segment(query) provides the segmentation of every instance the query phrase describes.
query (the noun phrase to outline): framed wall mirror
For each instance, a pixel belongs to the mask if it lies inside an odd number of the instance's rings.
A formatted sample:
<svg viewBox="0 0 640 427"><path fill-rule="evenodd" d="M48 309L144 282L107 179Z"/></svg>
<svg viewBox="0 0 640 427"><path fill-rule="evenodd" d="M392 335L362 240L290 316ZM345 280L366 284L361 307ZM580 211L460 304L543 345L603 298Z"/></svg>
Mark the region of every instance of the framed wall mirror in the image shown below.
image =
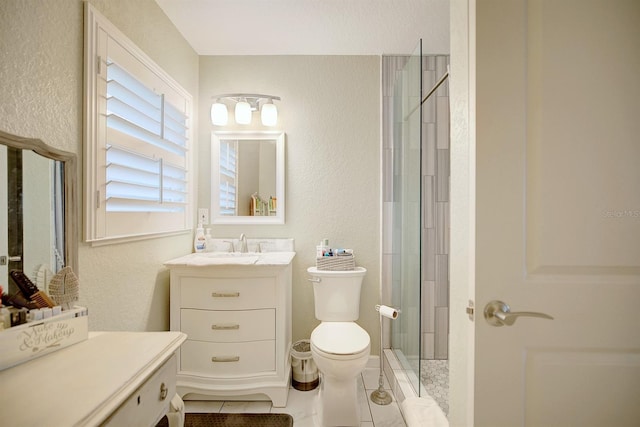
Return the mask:
<svg viewBox="0 0 640 427"><path fill-rule="evenodd" d="M9 284L9 292L13 294L16 290L8 277L8 272L14 269L21 270L35 282L47 273L55 273L65 266L69 266L77 271L76 162L76 155L46 145L42 140L25 138L0 131L0 229L0 281Z"/></svg>
<svg viewBox="0 0 640 427"><path fill-rule="evenodd" d="M211 201L211 224L285 224L285 133L280 131L217 131L212 133L211 161Z"/></svg>

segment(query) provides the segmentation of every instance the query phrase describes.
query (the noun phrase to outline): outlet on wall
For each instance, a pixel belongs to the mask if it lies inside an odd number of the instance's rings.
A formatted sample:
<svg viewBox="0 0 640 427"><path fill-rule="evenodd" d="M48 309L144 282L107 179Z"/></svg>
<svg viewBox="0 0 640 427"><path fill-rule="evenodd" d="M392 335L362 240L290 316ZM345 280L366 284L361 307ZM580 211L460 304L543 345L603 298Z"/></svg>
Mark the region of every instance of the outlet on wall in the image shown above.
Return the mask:
<svg viewBox="0 0 640 427"><path fill-rule="evenodd" d="M209 212L207 208L199 208L198 211L198 223L200 223L204 225L209 224Z"/></svg>

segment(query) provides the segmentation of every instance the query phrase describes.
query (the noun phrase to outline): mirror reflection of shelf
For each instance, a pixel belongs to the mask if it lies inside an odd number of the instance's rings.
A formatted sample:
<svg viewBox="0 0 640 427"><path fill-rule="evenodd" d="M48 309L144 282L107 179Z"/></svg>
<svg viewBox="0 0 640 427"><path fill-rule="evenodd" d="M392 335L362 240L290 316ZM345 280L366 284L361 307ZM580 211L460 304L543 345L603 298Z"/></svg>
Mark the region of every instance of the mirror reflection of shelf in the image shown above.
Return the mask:
<svg viewBox="0 0 640 427"><path fill-rule="evenodd" d="M284 188L285 174L285 133L281 131L214 131L212 135L211 160L211 224L284 224L285 204L286 200ZM222 147L231 143L238 145L235 160L233 188L229 187L228 191L221 186L228 180L223 170L227 166L223 164L228 154ZM265 203L272 197L277 200L277 208L272 206L270 212L268 205L265 211L256 206L255 213L251 213L251 195L257 193ZM235 210L231 212L226 210L229 205Z"/></svg>
<svg viewBox="0 0 640 427"><path fill-rule="evenodd" d="M271 196L268 201L262 200L256 192L251 196L250 207L250 216L275 216L277 212L277 200L275 197Z"/></svg>

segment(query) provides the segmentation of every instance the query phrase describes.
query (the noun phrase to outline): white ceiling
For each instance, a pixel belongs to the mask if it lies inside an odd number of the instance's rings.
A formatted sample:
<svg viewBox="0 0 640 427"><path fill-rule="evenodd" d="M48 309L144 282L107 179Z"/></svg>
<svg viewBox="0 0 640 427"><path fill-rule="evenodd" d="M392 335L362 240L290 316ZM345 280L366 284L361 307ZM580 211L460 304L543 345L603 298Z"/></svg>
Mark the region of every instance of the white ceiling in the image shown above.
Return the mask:
<svg viewBox="0 0 640 427"><path fill-rule="evenodd" d="M423 38L423 53L449 53L449 0L155 0L161 8L199 55L355 55L408 54L414 51L419 39Z"/></svg>

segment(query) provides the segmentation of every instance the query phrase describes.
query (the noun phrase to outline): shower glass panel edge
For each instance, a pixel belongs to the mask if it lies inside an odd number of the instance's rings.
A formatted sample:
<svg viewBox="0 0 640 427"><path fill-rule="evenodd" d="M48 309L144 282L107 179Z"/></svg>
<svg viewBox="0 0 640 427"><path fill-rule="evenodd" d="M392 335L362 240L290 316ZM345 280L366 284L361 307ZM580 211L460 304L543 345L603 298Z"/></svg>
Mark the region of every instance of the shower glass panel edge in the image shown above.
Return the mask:
<svg viewBox="0 0 640 427"><path fill-rule="evenodd" d="M421 325L421 220L421 186L422 108L421 104L422 86L422 41L421 39L396 81L394 87L394 179L395 210L393 217L393 254L392 268L393 282L399 286L393 286L393 304L402 311L397 321L392 322L392 348L417 395L420 393Z"/></svg>

